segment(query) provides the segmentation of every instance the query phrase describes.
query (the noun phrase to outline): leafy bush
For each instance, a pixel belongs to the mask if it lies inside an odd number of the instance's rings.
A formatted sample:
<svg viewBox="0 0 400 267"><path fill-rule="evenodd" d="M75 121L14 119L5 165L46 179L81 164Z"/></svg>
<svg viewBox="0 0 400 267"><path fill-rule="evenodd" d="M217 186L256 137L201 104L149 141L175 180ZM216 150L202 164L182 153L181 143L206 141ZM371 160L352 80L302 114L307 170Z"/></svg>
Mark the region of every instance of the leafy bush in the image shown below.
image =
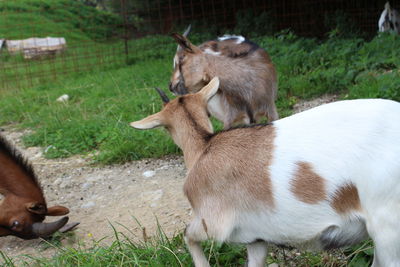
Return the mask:
<svg viewBox="0 0 400 267"><path fill-rule="evenodd" d="M368 71L361 74L356 78L356 84L350 88L348 93L347 98L377 98L392 99L400 102L400 74L397 70L383 73L377 73Z"/></svg>
<svg viewBox="0 0 400 267"><path fill-rule="evenodd" d="M359 28L351 18L350 16L341 10L336 10L335 12L326 14L324 20L325 27L329 30L328 35L331 39L333 37L346 38L350 38L359 37L365 35L365 34L361 32Z"/></svg>

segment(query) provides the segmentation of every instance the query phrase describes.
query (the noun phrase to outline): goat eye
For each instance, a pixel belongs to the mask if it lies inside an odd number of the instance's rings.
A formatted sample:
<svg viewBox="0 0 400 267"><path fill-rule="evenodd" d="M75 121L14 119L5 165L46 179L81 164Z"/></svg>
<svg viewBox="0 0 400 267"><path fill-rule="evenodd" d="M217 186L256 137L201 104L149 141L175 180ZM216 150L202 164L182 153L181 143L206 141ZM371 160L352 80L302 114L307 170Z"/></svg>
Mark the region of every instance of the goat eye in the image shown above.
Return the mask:
<svg viewBox="0 0 400 267"><path fill-rule="evenodd" d="M11 226L11 229L15 229L16 228L20 225L19 221L14 221Z"/></svg>

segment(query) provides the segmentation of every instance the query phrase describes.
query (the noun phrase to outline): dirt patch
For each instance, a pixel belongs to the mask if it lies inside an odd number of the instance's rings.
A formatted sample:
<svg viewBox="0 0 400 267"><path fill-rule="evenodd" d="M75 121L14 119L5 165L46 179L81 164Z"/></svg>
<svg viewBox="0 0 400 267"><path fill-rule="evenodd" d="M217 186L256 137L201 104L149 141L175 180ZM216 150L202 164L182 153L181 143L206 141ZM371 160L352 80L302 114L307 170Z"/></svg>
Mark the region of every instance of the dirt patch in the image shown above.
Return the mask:
<svg viewBox="0 0 400 267"><path fill-rule="evenodd" d="M6 138L15 144L32 163L44 190L48 205L63 205L70 208L70 221L77 221L81 223L75 231L75 239L81 244L91 245L93 240L97 240L106 237L102 242L111 242L115 236L111 224L118 230L134 240L143 240L142 228L137 224L135 217L145 229L148 236L156 234L157 230L157 220L166 234L170 236L179 231L183 230L190 218L191 210L189 204L184 195L182 189L186 172L182 157L168 157L161 159L151 159L132 162L121 165L113 165L101 167L94 167L90 165L90 160L77 156L64 159L45 159L42 155L42 148L32 147L26 148L21 145L21 137L28 132L15 131L12 127L5 127L2 133ZM27 254L35 256L50 256L55 253L55 249L47 249L43 251L43 242L39 240L31 240L27 241L12 237L2 237L0 245L0 250L5 252L10 257ZM325 96L315 100L298 102L294 108L296 113L312 107L335 100L337 96ZM70 241L64 240L64 245L69 245Z"/></svg>

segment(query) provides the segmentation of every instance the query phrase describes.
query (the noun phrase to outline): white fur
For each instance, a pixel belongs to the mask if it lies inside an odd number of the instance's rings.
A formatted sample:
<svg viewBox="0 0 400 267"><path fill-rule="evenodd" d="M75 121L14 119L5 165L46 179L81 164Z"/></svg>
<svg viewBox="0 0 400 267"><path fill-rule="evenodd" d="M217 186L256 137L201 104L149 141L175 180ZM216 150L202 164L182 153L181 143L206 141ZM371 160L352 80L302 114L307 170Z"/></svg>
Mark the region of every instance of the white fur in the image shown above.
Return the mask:
<svg viewBox="0 0 400 267"><path fill-rule="evenodd" d="M247 245L248 258L248 262L247 267L255 267L264 265L267 254L267 245L263 242L256 242Z"/></svg>
<svg viewBox="0 0 400 267"><path fill-rule="evenodd" d="M208 48L207 47L204 51L204 53L210 54L213 55L220 55L221 53L222 52L217 52L212 50Z"/></svg>
<svg viewBox="0 0 400 267"><path fill-rule="evenodd" d="M173 61L173 69L175 69L175 68L178 64L178 57L179 56L175 55Z"/></svg>
<svg viewBox="0 0 400 267"><path fill-rule="evenodd" d="M230 39L237 39L236 42L236 44L239 44L245 41L245 38L243 36L229 35L225 35L221 37L218 37L218 40L221 41L227 40Z"/></svg>
<svg viewBox="0 0 400 267"><path fill-rule="evenodd" d="M380 32L382 32L386 31L385 27L384 26L385 18L387 15L387 11L388 13L387 9L384 9L382 12L378 22L378 27Z"/></svg>
<svg viewBox="0 0 400 267"><path fill-rule="evenodd" d="M208 102L208 106L207 107L210 114L216 118L221 121L226 117L226 113L227 113L224 109L223 110L224 106L221 102L222 100L220 95L218 94L217 94L211 98Z"/></svg>
<svg viewBox="0 0 400 267"><path fill-rule="evenodd" d="M346 237L362 239L367 235L366 229L374 241L376 248L375 258L373 266L400 266L400 108L400 103L387 100L360 100L342 101L325 105L273 122L276 133L270 175L275 206L273 210L264 203L253 203L252 207L244 210L234 206L220 208L218 197L205 198L194 212L196 217L188 227L186 235L191 240L198 241L211 238L221 241L248 243L250 262L252 266L263 266L259 262L264 262L263 244L251 245L256 240L262 239L269 242L316 248L321 248L320 237L322 232L329 227L336 226L339 233ZM314 204L308 204L298 200L290 189L290 182L296 170L296 162L308 162L317 174L325 179L328 199ZM362 210L339 215L330 204L334 191L347 183L353 183L358 190ZM201 266L205 260L197 253L194 259L196 266ZM246 199L242 192L238 188L237 199ZM207 226L206 235L201 223L203 219ZM207 170L207 175L212 175L214 170ZM254 158L248 159L243 155L243 160L259 160Z"/></svg>

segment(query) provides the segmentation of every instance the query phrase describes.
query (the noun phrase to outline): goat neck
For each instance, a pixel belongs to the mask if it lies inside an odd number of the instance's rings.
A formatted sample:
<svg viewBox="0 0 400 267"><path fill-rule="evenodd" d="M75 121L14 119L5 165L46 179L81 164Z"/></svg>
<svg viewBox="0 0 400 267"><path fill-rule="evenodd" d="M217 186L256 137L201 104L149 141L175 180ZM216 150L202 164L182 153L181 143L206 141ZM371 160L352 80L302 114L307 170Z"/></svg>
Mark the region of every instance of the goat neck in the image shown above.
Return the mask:
<svg viewBox="0 0 400 267"><path fill-rule="evenodd" d="M190 170L204 150L208 142L208 140L213 133L213 129L207 114L206 103L202 105L195 104L202 100L196 95L188 95L177 99L178 104L177 108L179 109L180 119L174 121L174 125L168 128L176 144L182 149L184 156L185 164L188 170Z"/></svg>

